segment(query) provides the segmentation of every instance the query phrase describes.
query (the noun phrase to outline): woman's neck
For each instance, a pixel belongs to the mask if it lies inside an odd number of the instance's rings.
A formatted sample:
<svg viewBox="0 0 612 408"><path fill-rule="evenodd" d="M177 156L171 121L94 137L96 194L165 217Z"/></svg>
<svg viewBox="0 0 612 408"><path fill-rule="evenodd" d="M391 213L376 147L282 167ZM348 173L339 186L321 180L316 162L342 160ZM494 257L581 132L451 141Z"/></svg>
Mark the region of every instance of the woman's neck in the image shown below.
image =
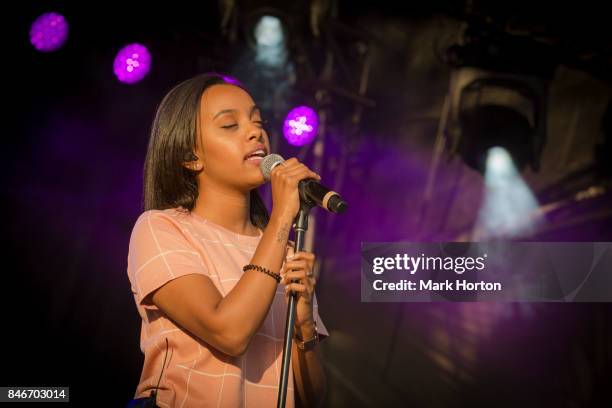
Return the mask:
<svg viewBox="0 0 612 408"><path fill-rule="evenodd" d="M212 183L200 183L200 188L198 197L195 206L192 211L197 215L236 233L244 235L257 235L257 230L250 221L250 192L246 193L221 187Z"/></svg>

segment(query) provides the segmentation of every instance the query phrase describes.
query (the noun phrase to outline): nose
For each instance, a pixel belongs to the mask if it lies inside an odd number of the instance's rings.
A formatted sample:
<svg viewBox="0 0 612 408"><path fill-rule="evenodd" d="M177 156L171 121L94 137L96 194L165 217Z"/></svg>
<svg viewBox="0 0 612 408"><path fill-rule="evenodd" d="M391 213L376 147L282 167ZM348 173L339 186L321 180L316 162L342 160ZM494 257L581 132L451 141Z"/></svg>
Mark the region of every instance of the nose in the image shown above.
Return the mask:
<svg viewBox="0 0 612 408"><path fill-rule="evenodd" d="M259 127L254 124L250 124L252 125L248 131L248 139L249 141L254 140L263 141L263 133L264 133L263 129Z"/></svg>

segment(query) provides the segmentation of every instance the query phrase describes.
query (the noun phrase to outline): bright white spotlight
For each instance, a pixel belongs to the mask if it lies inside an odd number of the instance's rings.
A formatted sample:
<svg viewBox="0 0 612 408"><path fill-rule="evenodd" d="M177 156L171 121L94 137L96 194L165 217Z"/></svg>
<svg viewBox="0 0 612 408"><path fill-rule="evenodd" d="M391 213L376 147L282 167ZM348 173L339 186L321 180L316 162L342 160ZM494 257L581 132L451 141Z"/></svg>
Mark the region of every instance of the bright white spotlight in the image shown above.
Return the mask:
<svg viewBox="0 0 612 408"><path fill-rule="evenodd" d="M256 43L256 62L266 67L277 68L281 67L285 64L287 56L285 35L282 22L279 18L267 15L263 15L259 20L255 26L253 33Z"/></svg>
<svg viewBox="0 0 612 408"><path fill-rule="evenodd" d="M282 24L279 18L271 16L263 16L255 26L255 37L258 44L269 47L275 47L282 46L284 42L284 36Z"/></svg>
<svg viewBox="0 0 612 408"><path fill-rule="evenodd" d="M495 177L506 176L516 173L516 169L512 160L507 150L503 148L499 147L494 147L488 150L486 165L486 170L489 174L497 176Z"/></svg>
<svg viewBox="0 0 612 408"><path fill-rule="evenodd" d="M509 238L520 236L525 236L533 232L542 223L542 218L537 211L538 207L537 200L517 170L511 157L506 149L499 147L494 147L488 150L486 161L484 201L479 213L476 225L476 239Z"/></svg>

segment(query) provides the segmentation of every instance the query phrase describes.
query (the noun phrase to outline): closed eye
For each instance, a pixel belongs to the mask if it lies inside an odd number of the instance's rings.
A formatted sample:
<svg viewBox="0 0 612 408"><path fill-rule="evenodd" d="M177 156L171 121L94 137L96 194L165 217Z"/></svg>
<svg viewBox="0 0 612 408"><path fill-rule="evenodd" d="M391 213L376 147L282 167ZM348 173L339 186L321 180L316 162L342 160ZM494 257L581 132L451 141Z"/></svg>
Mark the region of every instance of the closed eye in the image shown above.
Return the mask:
<svg viewBox="0 0 612 408"><path fill-rule="evenodd" d="M267 120L257 120L252 122L256 123L259 126L257 127L263 128L264 125L268 123ZM230 129L237 128L238 126L238 124L228 124L230 125L221 126L221 128L226 129Z"/></svg>

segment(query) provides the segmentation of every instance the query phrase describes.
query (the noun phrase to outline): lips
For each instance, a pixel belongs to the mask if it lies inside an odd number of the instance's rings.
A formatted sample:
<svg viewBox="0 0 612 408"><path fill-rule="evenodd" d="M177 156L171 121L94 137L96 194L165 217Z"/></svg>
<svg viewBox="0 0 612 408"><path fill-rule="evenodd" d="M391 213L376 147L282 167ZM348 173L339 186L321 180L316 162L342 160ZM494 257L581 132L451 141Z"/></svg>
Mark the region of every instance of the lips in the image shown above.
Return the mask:
<svg viewBox="0 0 612 408"><path fill-rule="evenodd" d="M250 163L258 164L262 162L263 160L263 158L258 156L253 156L245 160L245 162Z"/></svg>
<svg viewBox="0 0 612 408"><path fill-rule="evenodd" d="M259 145L245 155L244 160L260 160L267 155L267 152L264 145Z"/></svg>

